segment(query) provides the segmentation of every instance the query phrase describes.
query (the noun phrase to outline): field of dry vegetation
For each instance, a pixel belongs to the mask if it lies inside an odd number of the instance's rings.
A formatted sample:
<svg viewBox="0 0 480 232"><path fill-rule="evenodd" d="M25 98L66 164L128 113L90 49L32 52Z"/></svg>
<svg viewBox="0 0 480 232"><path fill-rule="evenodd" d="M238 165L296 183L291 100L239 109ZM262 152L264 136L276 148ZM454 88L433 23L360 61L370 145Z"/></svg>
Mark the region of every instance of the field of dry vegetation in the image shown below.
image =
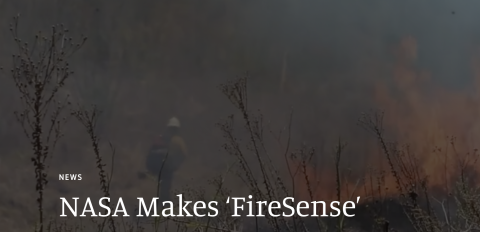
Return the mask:
<svg viewBox="0 0 480 232"><path fill-rule="evenodd" d="M401 30L386 46L380 35L390 32L388 22L379 20L380 14L359 14L364 25L370 25L370 33L337 29L343 37L355 36L361 47L338 41L323 31L309 34L299 29L298 13L305 9L284 1L272 5L260 3L209 0L204 2L174 1L73 1L68 6L58 0L36 1L0 1L1 19L10 22L0 48L1 79L0 114L0 225L4 231L64 232L69 231L127 232L148 231L290 231L370 231L467 232L480 231L480 193L477 186L478 152L475 147L478 134L478 95L445 89L431 80L431 73L420 71L417 65L418 41L409 30ZM183 193L188 199L225 202L226 197L252 195L256 201L273 201L292 196L299 200L346 201L362 197L353 218L307 218L297 217L231 218L232 211L228 205L220 204L220 215L215 218L158 218L154 219L120 218L60 218L60 197L91 197L94 201L105 196L127 199L126 206L132 213L137 197L155 197L158 185L152 181L139 179L136 174L144 169L144 160L153 139L171 116L178 116L182 123L182 132L189 148L189 157L175 176L175 193ZM82 173L83 181L57 181L58 173ZM325 15L306 12L302 19L320 22L331 16L325 8ZM472 90L477 91L478 61L474 59ZM357 5L357 12L369 12L368 6ZM346 50L354 54L354 62L344 57ZM20 17L6 18L12 12L21 12ZM386 10L387 5L377 4L377 11ZM387 56L382 49L392 51Z"/></svg>

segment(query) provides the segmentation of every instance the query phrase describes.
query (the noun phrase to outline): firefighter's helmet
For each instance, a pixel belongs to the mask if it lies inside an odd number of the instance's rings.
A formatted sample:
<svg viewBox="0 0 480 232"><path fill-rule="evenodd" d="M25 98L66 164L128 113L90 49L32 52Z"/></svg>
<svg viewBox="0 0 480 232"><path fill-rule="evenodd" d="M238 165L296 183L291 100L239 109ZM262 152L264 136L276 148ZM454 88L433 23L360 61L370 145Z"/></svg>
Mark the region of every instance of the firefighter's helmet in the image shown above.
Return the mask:
<svg viewBox="0 0 480 232"><path fill-rule="evenodd" d="M168 122L167 127L180 127L180 122L176 117L172 117Z"/></svg>

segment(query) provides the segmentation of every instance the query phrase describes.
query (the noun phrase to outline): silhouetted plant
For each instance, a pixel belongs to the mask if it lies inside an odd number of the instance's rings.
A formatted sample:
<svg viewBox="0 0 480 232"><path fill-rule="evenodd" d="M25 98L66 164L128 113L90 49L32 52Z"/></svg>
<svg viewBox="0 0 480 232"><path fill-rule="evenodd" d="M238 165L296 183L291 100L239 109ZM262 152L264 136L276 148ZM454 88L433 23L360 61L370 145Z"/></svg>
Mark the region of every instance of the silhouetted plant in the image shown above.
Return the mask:
<svg viewBox="0 0 480 232"><path fill-rule="evenodd" d="M99 139L96 133L97 125L97 121L99 116L101 112L94 105L91 110L87 110L80 107L80 109L72 112L72 113L76 118L85 128L91 142L91 144L95 157L97 168L99 172L100 187L105 197L110 198L110 184L113 177L113 170L114 164L115 150L112 144L109 145L112 151L112 161L110 175L107 176L105 169L106 164L104 163L103 158L100 153ZM113 217L110 215L108 218L110 223L109 224L111 232L117 232ZM104 229L106 220L104 220L99 229L99 232L102 232ZM107 203L107 208L111 206L109 200Z"/></svg>
<svg viewBox="0 0 480 232"><path fill-rule="evenodd" d="M13 65L10 76L14 81L24 108L14 113L33 149L32 162L35 168L37 199L39 218L38 232L44 232L44 217L43 213L44 191L47 182L47 159L51 157L58 141L62 136L62 127L68 118L62 114L68 103L68 96L64 99L59 100L59 90L65 85L65 81L73 74L69 66L68 59L86 42L86 37L82 38L79 43L74 43L72 38L68 37L68 30L62 25L53 25L50 33L45 34L40 31L35 37L32 45L19 38L18 28L19 18L17 15L9 27L14 39L18 53L13 55Z"/></svg>

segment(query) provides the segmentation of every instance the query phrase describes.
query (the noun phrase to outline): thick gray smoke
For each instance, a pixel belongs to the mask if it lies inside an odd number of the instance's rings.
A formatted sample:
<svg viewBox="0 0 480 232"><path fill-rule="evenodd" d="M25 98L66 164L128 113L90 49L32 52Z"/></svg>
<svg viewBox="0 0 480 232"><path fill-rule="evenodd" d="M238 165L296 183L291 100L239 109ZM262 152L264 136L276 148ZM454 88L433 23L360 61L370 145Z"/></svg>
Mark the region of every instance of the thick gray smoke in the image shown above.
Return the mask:
<svg viewBox="0 0 480 232"><path fill-rule="evenodd" d="M253 107L260 108L275 131L285 126L291 106L294 110L293 141L298 145L302 142L330 151L334 141L341 135L352 141L364 139L354 123L360 112L372 107L371 87L376 81L390 79L389 72L373 64L393 61L392 49L403 36L410 35L416 38L418 46L418 66L432 72L433 80L449 89L465 90L472 82L472 56L479 52L480 40L480 18L478 1L412 1L351 0L347 1L230 1L144 0L130 1L108 0L48 0L44 1L22 0L0 1L0 64L8 69L14 44L8 30L11 17L20 13L20 35L30 39L39 30L48 30L51 24L64 23L75 37L81 34L88 36L88 42L71 61L76 74L69 83L68 90L76 102L84 104L98 104L104 111L99 130L104 142L111 141L117 148L116 166L117 174L112 191L125 196L137 196L143 193L136 179L136 170L144 167L143 159L155 136L163 130L168 118L175 116L182 121L182 131L194 161L189 162L178 178L178 183L201 183L214 175L216 170L224 170L230 158L220 147L224 141L215 124L235 111L216 86L247 71L251 72L250 95ZM34 205L33 188L29 159L30 149L23 139L21 130L16 123L12 112L19 108L13 84L5 78L0 81L0 119L0 179L9 179L0 185L0 218L8 220L10 226L21 227L22 215L33 215L34 209L18 207L13 213L2 210L12 202L28 202ZM52 183L52 202L56 201L58 194L75 195L84 188L98 189L95 167L87 138L80 132L84 129L74 124L68 126L67 135L61 143L52 165L52 179L60 172L83 172L85 177L81 185ZM362 161L362 145L350 155L351 161ZM14 172L19 174L15 181L10 178ZM191 180L192 175L202 180Z"/></svg>

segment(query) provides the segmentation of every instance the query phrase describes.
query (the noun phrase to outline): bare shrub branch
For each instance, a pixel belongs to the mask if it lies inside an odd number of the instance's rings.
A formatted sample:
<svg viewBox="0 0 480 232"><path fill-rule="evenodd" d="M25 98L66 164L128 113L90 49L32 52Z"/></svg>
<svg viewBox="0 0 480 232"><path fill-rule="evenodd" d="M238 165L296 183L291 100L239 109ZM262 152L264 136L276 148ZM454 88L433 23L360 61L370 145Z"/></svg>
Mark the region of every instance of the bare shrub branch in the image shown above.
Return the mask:
<svg viewBox="0 0 480 232"><path fill-rule="evenodd" d="M100 187L105 197L110 197L110 184L113 177L113 166L114 164L115 150L112 144L110 142L110 147L112 150L112 166L110 176L109 174L108 178L104 167L106 166L100 153L100 149L99 140L96 133L97 125L97 121L99 116L101 112L94 105L91 110L87 110L80 108L80 110L74 111L72 113L76 118L85 128L91 142L96 161L97 168L99 172ZM110 223L109 224L111 232L116 232L116 228L114 220L111 214L108 218ZM100 232L104 231L105 219L99 228ZM110 208L110 201L108 201L106 206Z"/></svg>
<svg viewBox="0 0 480 232"><path fill-rule="evenodd" d="M47 159L52 156L58 141L63 135L61 129L68 117L61 114L69 103L68 98L59 100L58 92L65 85L65 81L73 74L67 60L86 42L86 36L78 43L74 43L72 38L68 37L68 30L62 25L53 25L49 33L45 34L40 32L35 36L32 47L28 42L21 40L18 33L19 17L15 16L9 30L13 37L18 53L13 55L13 66L9 75L13 80L18 91L24 108L14 113L33 149L32 162L35 168L37 199L39 218L38 232L44 232L44 214L43 210L44 190L47 183Z"/></svg>

